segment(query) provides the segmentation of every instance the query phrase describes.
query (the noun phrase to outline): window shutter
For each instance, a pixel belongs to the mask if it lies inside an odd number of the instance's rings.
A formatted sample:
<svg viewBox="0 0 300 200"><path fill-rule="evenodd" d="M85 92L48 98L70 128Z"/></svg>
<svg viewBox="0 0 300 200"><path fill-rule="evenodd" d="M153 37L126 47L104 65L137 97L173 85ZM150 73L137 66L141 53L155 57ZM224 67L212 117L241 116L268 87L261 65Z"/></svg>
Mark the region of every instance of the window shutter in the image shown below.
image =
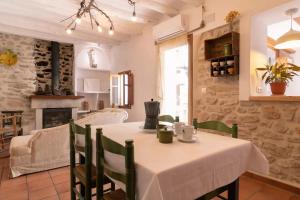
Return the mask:
<svg viewBox="0 0 300 200"><path fill-rule="evenodd" d="M134 104L134 77L133 73L129 72L128 77L128 103L130 106Z"/></svg>

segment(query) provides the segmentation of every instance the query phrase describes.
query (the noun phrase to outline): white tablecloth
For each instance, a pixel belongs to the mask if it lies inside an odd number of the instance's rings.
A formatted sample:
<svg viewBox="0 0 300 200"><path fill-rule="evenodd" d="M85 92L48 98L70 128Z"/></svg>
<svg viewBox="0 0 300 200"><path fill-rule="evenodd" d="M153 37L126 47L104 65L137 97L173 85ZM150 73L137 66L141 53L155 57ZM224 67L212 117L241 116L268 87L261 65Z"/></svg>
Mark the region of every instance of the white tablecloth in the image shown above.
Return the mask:
<svg viewBox="0 0 300 200"><path fill-rule="evenodd" d="M137 199L146 200L191 200L201 196L217 188L230 183L237 179L243 173L248 170L257 172L267 174L269 167L268 162L264 156L251 142L198 131L197 136L199 140L195 143L180 143L175 137L173 143L169 144L163 144L158 141L155 134L144 133L139 127L143 124L141 122L127 123L110 125L92 126L93 150L93 161L95 164L95 134L96 128L102 127L104 135L123 145L126 139L134 139L134 148L136 168L136 183ZM118 161L116 159L113 164L122 166L124 162Z"/></svg>

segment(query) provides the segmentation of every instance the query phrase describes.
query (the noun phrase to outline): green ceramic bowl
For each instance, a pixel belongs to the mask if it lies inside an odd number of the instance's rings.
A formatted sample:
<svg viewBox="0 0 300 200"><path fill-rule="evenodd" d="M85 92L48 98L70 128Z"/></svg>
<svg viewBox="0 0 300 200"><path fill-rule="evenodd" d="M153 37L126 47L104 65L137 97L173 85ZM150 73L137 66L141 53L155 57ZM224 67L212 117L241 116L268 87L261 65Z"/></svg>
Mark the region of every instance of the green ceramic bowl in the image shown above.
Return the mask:
<svg viewBox="0 0 300 200"><path fill-rule="evenodd" d="M159 142L162 143L172 143L173 141L173 136L174 134L172 130L168 130L164 129L162 130L160 130L159 133Z"/></svg>

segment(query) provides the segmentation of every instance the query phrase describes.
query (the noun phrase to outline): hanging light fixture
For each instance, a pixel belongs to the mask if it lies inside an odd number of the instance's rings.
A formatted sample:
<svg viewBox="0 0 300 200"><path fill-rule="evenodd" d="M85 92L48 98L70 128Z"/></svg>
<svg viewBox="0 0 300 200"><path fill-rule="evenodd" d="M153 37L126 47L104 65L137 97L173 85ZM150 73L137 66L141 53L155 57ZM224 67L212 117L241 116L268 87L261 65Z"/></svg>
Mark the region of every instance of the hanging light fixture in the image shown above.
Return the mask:
<svg viewBox="0 0 300 200"><path fill-rule="evenodd" d="M94 24L98 27L97 28L98 32L101 33L103 32L103 28L100 23L96 20L96 18L93 13L96 12L105 17L109 23L109 27L108 34L110 35L114 35L114 31L115 31L114 25L109 15L97 6L95 0L82 0L80 4L80 7L76 13L69 17L61 21L62 22L66 21L71 19L71 22L67 25L66 29L66 33L68 34L72 34L76 29L77 25L81 25L82 18L88 15L89 17L90 24L93 30ZM130 5L134 8L133 12L132 21L137 21L136 17L135 6L136 2L131 0L128 0L129 5Z"/></svg>
<svg viewBox="0 0 300 200"><path fill-rule="evenodd" d="M136 2L131 0L128 0L128 3L132 6L133 6L134 9L133 12L131 19L134 23L135 22L137 21L136 10L135 11L136 6Z"/></svg>
<svg viewBox="0 0 300 200"><path fill-rule="evenodd" d="M286 11L286 15L290 16L291 18L291 26L290 30L280 37L276 42L275 48L278 49L286 49L300 47L300 32L293 29L293 15L298 12L298 10L297 8L293 8Z"/></svg>

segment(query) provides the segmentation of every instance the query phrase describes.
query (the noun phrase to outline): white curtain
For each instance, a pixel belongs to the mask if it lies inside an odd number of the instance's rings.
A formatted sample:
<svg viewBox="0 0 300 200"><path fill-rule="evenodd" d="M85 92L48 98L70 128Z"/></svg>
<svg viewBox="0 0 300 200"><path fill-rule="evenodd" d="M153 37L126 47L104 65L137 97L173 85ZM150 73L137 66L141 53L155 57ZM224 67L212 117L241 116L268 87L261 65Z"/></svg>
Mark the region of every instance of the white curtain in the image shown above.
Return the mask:
<svg viewBox="0 0 300 200"><path fill-rule="evenodd" d="M165 55L166 51L167 51L174 48L187 44L187 35L185 34L180 36L166 41L158 44L157 46L158 56L158 63L157 82L158 80L157 87L157 95L161 105L160 107L161 109L161 114L168 114L172 115L172 113L166 109L166 92L167 88L165 87L166 83L165 76Z"/></svg>

